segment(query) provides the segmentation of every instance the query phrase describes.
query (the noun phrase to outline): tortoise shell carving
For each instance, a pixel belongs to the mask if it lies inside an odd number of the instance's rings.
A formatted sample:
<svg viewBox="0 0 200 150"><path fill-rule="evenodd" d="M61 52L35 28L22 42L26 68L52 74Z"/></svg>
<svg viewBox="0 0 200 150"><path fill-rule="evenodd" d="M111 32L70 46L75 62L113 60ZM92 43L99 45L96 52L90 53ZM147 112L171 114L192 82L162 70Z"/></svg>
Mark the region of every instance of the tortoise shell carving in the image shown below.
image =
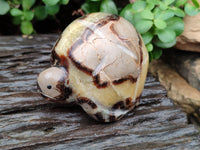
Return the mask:
<svg viewBox="0 0 200 150"><path fill-rule="evenodd" d="M99 12L100 13L93 13L73 21L64 31L53 48L51 58L52 66L39 74L38 79L38 83L41 94L50 100L56 102L75 103L81 106L84 110L87 113L96 120L104 122L110 122L118 120L137 105L139 104L139 98L141 95L144 85L148 67L148 53L140 36L131 23L121 17L116 15Z"/></svg>

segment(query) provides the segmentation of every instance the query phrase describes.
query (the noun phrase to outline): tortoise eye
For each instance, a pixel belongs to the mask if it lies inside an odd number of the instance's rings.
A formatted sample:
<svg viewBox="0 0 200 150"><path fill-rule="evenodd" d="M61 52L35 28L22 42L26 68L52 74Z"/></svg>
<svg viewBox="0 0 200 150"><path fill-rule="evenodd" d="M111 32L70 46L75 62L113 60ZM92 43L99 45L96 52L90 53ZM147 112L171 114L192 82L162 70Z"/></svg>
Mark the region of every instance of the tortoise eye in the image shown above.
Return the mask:
<svg viewBox="0 0 200 150"><path fill-rule="evenodd" d="M47 85L47 88L50 89L53 87L51 85Z"/></svg>

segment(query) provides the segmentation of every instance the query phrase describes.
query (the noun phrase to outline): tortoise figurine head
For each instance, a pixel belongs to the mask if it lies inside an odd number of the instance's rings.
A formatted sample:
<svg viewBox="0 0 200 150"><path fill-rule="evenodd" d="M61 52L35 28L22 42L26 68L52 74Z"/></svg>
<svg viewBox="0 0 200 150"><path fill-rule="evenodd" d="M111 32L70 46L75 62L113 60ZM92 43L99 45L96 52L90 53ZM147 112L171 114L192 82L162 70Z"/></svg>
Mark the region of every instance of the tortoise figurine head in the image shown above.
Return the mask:
<svg viewBox="0 0 200 150"><path fill-rule="evenodd" d="M141 96L144 85L148 67L148 53L140 36L131 23L119 16L101 12L97 13L93 13L81 18L75 20L66 28L56 43L52 51L51 59L52 61L52 66L38 75L38 84L42 94L48 99L57 102L64 102L69 103L74 102L82 107L90 116L99 121L106 122L110 122L118 120L137 105L139 104L139 97Z"/></svg>
<svg viewBox="0 0 200 150"><path fill-rule="evenodd" d="M41 93L44 96L48 99L57 102L62 102L69 98L69 97L72 93L72 92L71 88L68 88L66 82L68 79L68 75L65 69L61 67L51 67L40 73L38 77L38 83Z"/></svg>

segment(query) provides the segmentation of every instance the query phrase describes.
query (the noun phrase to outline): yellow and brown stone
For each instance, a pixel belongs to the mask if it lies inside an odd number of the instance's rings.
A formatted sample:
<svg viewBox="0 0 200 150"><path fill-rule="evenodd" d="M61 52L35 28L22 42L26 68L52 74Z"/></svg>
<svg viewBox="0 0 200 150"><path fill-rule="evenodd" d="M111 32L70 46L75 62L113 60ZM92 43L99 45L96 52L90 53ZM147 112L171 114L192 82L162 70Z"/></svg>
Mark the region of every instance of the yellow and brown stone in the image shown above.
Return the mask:
<svg viewBox="0 0 200 150"><path fill-rule="evenodd" d="M52 62L54 66L64 66L68 74L67 86L72 88L72 91L75 92L77 103L82 106L87 113L98 120L108 122L116 120L128 112L129 110L134 108L136 101L141 94L143 89L148 67L148 53L140 36L131 23L119 16L105 13L94 13L78 19L71 23L64 31L54 47L52 53Z"/></svg>

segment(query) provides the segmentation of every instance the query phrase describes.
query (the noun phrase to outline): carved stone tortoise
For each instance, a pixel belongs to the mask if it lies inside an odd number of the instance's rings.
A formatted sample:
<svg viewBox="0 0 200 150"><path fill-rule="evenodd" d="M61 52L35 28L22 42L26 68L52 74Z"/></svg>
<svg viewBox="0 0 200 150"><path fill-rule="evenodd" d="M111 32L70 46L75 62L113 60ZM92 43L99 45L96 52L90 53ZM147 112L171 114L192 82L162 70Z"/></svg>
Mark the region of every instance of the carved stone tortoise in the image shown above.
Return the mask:
<svg viewBox="0 0 200 150"><path fill-rule="evenodd" d="M118 120L131 110L138 104L144 85L148 67L148 53L140 36L131 23L121 17L116 15L99 12L100 13L93 13L73 21L64 31L53 48L51 58L52 66L39 74L38 79L38 85L42 95L48 99L55 102L75 103L81 106L90 116L99 121L104 122L110 122Z"/></svg>

